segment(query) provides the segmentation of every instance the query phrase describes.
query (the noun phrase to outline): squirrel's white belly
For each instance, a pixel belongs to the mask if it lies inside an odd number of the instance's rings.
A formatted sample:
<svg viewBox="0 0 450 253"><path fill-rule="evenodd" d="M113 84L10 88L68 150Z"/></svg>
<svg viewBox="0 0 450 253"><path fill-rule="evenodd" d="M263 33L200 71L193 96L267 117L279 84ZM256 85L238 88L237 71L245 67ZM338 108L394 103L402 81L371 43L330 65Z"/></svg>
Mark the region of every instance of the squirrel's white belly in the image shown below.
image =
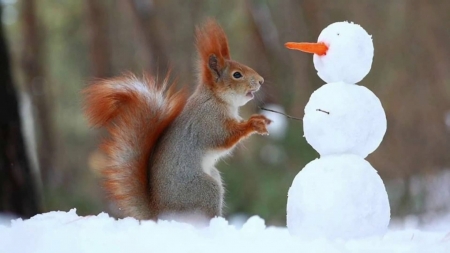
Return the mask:
<svg viewBox="0 0 450 253"><path fill-rule="evenodd" d="M211 176L211 171L216 167L214 167L218 160L223 157L229 154L231 150L210 150L212 151L207 151L203 157L202 162L202 170L207 174Z"/></svg>

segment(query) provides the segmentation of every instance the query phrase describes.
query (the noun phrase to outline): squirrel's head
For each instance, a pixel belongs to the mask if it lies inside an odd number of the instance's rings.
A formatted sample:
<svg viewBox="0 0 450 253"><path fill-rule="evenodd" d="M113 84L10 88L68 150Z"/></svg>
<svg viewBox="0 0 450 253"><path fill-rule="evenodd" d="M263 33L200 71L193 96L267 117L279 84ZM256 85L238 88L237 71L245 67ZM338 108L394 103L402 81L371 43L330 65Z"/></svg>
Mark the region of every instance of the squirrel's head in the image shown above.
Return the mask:
<svg viewBox="0 0 450 253"><path fill-rule="evenodd" d="M254 97L254 92L258 91L264 80L256 71L247 66L231 60L230 57L227 38L222 28L213 20L209 19L202 28L197 28L196 34L197 46L200 58L199 65L200 76L199 78L201 83L213 91L214 94L224 101L235 106L241 106L245 104Z"/></svg>

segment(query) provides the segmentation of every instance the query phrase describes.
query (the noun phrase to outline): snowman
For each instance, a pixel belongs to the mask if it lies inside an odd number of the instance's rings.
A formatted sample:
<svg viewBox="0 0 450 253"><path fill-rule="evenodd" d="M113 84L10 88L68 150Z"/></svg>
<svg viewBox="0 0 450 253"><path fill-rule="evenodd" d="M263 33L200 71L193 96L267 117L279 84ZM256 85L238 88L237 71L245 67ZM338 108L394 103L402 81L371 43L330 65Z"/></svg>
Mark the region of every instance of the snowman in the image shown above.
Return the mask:
<svg viewBox="0 0 450 253"><path fill-rule="evenodd" d="M330 25L321 32L317 43L286 43L287 48L313 53L314 65L320 78L327 83L314 92L306 106L303 121L305 139L320 154L320 158L309 163L296 176L288 192L287 215L287 227L292 235L308 238L350 239L370 236L383 235L387 230L390 218L390 208L385 187L378 173L365 158L379 146L386 131L386 115L379 100L368 88L356 84L366 76L371 68L374 48L371 36L359 25L346 22L338 22Z"/></svg>

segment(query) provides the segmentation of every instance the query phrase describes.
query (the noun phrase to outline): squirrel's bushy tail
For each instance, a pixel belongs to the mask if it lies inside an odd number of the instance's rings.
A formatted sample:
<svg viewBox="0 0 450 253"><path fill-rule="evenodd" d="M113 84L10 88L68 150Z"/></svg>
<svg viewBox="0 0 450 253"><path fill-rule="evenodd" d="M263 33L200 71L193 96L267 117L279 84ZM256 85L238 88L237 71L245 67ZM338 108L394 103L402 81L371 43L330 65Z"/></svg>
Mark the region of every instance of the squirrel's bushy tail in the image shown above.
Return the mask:
<svg viewBox="0 0 450 253"><path fill-rule="evenodd" d="M126 215L141 219L147 219L152 218L151 199L149 186L148 161L154 147L157 142L158 138L167 127L181 112L186 102L185 92L173 92L173 86L168 89L168 77L164 80L162 85L158 85L155 79L147 76L141 80L130 74L119 78L100 81L86 88L83 92L85 99L84 109L90 124L95 127L104 127L109 133L109 137L101 144L101 149L108 157L108 162L106 167L102 169L106 190L116 202L118 206Z"/></svg>

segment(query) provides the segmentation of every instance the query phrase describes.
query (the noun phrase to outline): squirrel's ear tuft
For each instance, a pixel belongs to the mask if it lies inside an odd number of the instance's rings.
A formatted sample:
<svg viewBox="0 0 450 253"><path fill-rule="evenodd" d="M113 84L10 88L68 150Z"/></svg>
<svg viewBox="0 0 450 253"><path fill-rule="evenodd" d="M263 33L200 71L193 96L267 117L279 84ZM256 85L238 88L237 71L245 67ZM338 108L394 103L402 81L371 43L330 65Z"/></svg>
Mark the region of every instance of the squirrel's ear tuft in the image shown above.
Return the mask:
<svg viewBox="0 0 450 253"><path fill-rule="evenodd" d="M209 82L214 80L213 77L220 78L220 71L224 68L225 60L229 60L230 57L227 38L224 31L218 24L215 20L210 18L205 22L203 26L197 27L196 32L196 44L200 59L201 68L202 76L204 82ZM214 66L210 65L213 56Z"/></svg>
<svg viewBox="0 0 450 253"><path fill-rule="evenodd" d="M217 80L218 79L222 76L219 69L217 57L213 54L209 56L208 66L211 71L213 71L213 74Z"/></svg>

